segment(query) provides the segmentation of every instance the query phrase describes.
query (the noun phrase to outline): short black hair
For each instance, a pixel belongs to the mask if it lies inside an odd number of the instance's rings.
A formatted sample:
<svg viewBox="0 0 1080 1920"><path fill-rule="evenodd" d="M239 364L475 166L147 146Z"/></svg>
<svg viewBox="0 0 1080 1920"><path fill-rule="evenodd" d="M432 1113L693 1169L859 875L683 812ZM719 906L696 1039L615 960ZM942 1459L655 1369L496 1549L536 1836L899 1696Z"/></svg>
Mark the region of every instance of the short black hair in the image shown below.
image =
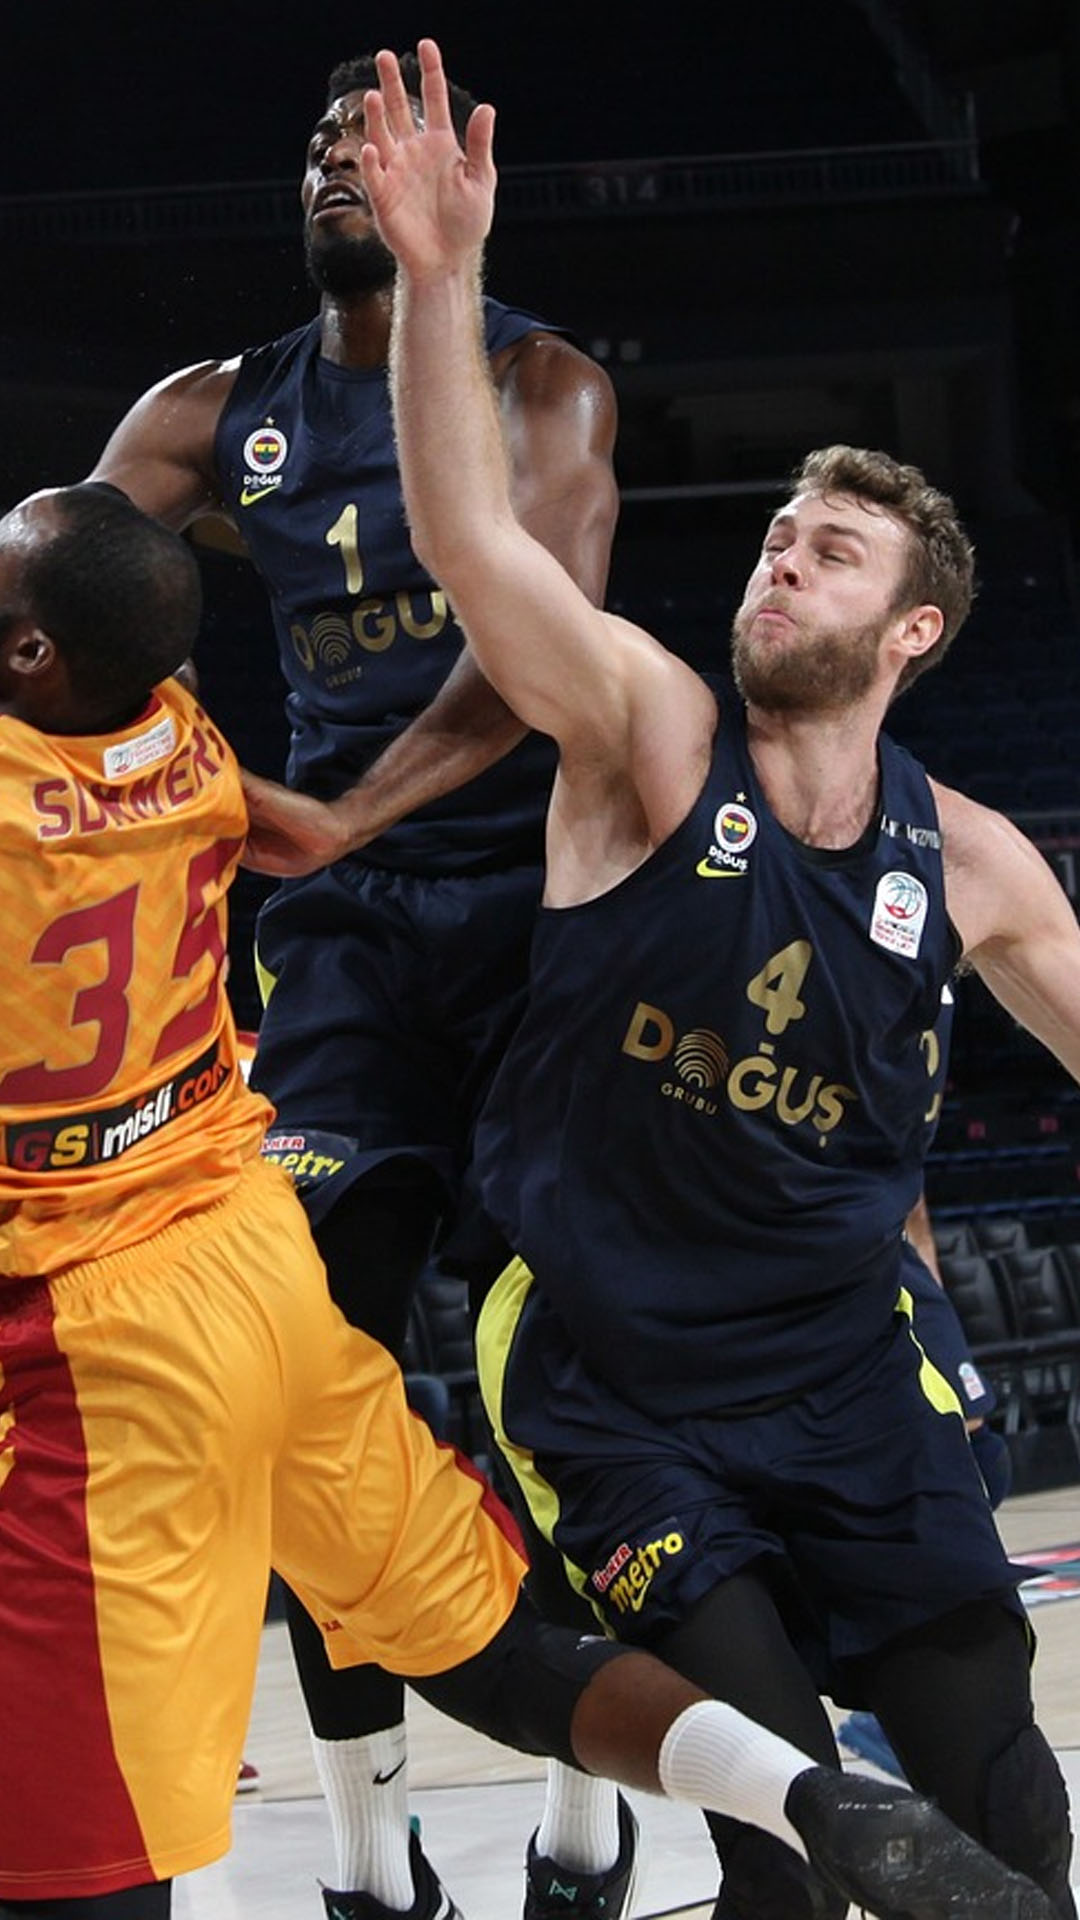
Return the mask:
<svg viewBox="0 0 1080 1920"><path fill-rule="evenodd" d="M85 482L58 490L51 496L59 521L56 533L28 555L20 576L20 595L25 610L54 642L66 666L72 690L96 712L115 712L147 696L155 684L173 674L192 651L201 618L201 584L197 562L183 539L143 513L119 489L102 482Z"/></svg>
<svg viewBox="0 0 1080 1920"><path fill-rule="evenodd" d="M328 78L327 106L346 94L358 91L378 90L379 83L374 54L356 56L335 66ZM467 91L448 81L451 116L460 143L464 144L466 125L477 103ZM408 95L417 101L421 99L421 70L416 54L410 51L398 55L403 81Z"/></svg>

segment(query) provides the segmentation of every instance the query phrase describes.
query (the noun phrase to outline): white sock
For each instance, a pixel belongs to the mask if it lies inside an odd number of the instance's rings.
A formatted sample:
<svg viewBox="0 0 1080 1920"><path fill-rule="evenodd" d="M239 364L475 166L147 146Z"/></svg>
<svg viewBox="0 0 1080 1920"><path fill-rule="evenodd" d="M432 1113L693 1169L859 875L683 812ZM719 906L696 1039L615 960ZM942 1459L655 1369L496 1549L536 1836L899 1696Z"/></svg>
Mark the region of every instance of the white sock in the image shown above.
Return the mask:
<svg viewBox="0 0 1080 1920"><path fill-rule="evenodd" d="M582 1772L549 1758L547 1792L544 1811L535 1844L537 1853L574 1873L600 1873L615 1865L619 1851L618 1793L614 1783Z"/></svg>
<svg viewBox="0 0 1080 1920"><path fill-rule="evenodd" d="M807 1859L806 1847L784 1812L787 1793L795 1777L817 1764L802 1752L723 1702L709 1700L692 1704L675 1719L662 1740L658 1763L660 1782L667 1795L763 1828L793 1849L803 1860Z"/></svg>
<svg viewBox="0 0 1080 1920"><path fill-rule="evenodd" d="M366 1892L390 1908L408 1909L415 1898L409 1854L409 1824L405 1726L403 1722L391 1728L349 1740L323 1740L312 1734L314 1760L330 1814L336 1857L334 1886L337 1891Z"/></svg>

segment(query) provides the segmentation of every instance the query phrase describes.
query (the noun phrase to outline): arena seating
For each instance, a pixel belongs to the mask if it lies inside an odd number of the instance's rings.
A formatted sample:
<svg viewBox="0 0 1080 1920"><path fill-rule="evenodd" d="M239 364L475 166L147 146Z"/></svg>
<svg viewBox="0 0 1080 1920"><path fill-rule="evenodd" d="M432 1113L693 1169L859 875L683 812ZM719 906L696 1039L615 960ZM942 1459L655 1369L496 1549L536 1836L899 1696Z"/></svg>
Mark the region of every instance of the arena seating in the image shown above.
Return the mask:
<svg viewBox="0 0 1080 1920"><path fill-rule="evenodd" d="M1031 1217L977 1216L940 1225L935 1233L943 1282L956 1308L978 1364L994 1385L999 1404L992 1418L1009 1443L1018 1492L1080 1478L1080 1238L1058 1241L1052 1236L1071 1229L1080 1237L1080 1220L1045 1215L1041 1226L1049 1238L1033 1245Z"/></svg>

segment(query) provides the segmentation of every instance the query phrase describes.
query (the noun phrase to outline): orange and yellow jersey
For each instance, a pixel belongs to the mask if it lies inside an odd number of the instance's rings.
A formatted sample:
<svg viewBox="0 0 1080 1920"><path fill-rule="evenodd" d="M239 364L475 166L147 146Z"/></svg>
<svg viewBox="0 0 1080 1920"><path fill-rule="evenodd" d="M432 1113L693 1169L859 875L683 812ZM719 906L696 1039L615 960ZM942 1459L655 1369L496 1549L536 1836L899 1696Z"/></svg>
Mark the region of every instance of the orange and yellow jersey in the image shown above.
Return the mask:
<svg viewBox="0 0 1080 1920"><path fill-rule="evenodd" d="M235 757L197 702L173 679L158 688L140 719L119 733L81 737L45 735L10 716L0 716L0 1024L0 1280L45 1274L148 1237L178 1217L220 1199L258 1149L272 1109L244 1086L225 989L226 897L246 831L246 814Z"/></svg>

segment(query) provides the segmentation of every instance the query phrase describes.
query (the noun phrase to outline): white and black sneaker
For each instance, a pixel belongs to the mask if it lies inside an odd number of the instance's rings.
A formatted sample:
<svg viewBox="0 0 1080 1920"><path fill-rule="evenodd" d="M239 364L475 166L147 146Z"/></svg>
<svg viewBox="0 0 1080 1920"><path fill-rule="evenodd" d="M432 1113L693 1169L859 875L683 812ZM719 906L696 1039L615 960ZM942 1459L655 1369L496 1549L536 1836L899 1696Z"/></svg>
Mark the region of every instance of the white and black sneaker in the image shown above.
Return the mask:
<svg viewBox="0 0 1080 1920"><path fill-rule="evenodd" d="M358 1891L337 1891L323 1887L322 1891L327 1920L462 1920L462 1915L438 1878L423 1852L418 1835L413 1831L410 1835L410 1859L415 1895L412 1905L406 1909L390 1908L370 1894Z"/></svg>
<svg viewBox="0 0 1080 1920"><path fill-rule="evenodd" d="M786 1795L785 1811L806 1845L810 1863L825 1883L875 1920L1055 1920L1055 1911L1045 1895L1026 1877L1011 1870L957 1828L931 1801L885 1782L817 1766L797 1776Z"/></svg>
<svg viewBox="0 0 1080 1920"><path fill-rule="evenodd" d="M635 1887L638 1841L638 1823L623 1795L618 1796L619 1854L613 1866L595 1874L570 1872L551 1859L537 1854L534 1835L528 1844L523 1920L629 1920Z"/></svg>

